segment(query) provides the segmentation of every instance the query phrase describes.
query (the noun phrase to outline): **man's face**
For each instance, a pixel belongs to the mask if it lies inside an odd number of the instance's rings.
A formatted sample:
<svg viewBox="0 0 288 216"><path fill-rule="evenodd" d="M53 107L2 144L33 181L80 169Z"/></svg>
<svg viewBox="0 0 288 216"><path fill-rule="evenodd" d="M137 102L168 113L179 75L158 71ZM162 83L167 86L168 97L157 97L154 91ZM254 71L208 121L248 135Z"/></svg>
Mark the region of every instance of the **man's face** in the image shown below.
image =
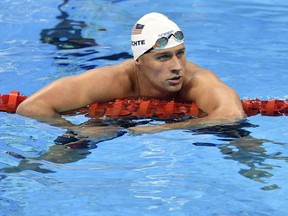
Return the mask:
<svg viewBox="0 0 288 216"><path fill-rule="evenodd" d="M183 83L185 72L186 60L186 56L184 44L182 44L175 47L163 50L153 51L149 53L145 54L139 58L138 63L140 71L143 75L157 91L164 94L178 92L181 88Z"/></svg>

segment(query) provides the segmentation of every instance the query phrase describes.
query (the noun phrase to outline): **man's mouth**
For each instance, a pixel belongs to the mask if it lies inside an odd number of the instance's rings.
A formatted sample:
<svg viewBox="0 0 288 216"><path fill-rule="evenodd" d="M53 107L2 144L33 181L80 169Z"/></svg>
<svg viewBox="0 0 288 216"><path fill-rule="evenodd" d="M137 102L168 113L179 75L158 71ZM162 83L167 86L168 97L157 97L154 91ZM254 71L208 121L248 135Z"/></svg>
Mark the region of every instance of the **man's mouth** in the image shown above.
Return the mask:
<svg viewBox="0 0 288 216"><path fill-rule="evenodd" d="M169 82L173 84L177 84L181 82L182 78L182 77L180 74L179 76L175 76L167 80L169 81Z"/></svg>
<svg viewBox="0 0 288 216"><path fill-rule="evenodd" d="M170 80L177 80L181 78L181 76L177 76L170 78Z"/></svg>
<svg viewBox="0 0 288 216"><path fill-rule="evenodd" d="M169 79L170 80L177 80L181 79L182 76L178 75L180 76L175 76Z"/></svg>

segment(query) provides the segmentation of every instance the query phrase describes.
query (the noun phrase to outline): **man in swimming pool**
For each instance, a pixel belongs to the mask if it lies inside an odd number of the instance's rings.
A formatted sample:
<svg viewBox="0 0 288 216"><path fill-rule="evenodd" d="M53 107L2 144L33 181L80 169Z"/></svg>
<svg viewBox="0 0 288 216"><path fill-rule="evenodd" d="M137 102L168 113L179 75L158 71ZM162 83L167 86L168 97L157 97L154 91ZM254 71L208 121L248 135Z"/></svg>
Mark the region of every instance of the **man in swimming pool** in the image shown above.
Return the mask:
<svg viewBox="0 0 288 216"><path fill-rule="evenodd" d="M188 121L169 125L163 127L183 127L222 121L242 119L245 115L239 97L235 91L221 82L214 73L186 60L186 55L184 43L184 34L176 24L164 15L157 13L149 13L142 17L133 27L131 37L131 44L134 60L128 60L114 66L93 69L78 75L62 78L53 82L37 92L21 103L17 110L18 114L30 117L56 125L63 127L76 127L69 122L61 117L59 113L81 107L96 101L101 102L112 100L116 98L120 99L128 97L151 97L161 99L173 99L183 101L194 101L206 116L200 119L192 119Z"/></svg>

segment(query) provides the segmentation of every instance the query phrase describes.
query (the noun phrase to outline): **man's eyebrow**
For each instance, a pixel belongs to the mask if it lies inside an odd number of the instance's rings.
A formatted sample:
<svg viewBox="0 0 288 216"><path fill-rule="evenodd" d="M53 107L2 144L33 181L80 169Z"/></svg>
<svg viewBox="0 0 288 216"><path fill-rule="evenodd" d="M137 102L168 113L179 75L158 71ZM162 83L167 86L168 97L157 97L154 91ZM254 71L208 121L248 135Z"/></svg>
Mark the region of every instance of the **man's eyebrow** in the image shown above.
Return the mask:
<svg viewBox="0 0 288 216"><path fill-rule="evenodd" d="M164 51L162 52L158 52L154 54L154 56L165 55L171 54L170 55L173 53L170 51Z"/></svg>
<svg viewBox="0 0 288 216"><path fill-rule="evenodd" d="M167 51L163 50L163 51L158 52L153 55L155 56L162 55L166 55L173 54L174 52L174 51ZM187 50L186 49L185 46L184 48L181 48L177 50L175 50L175 52L176 53L183 51Z"/></svg>
<svg viewBox="0 0 288 216"><path fill-rule="evenodd" d="M185 46L184 48L179 49L177 52L181 51L185 51L186 50Z"/></svg>
<svg viewBox="0 0 288 216"><path fill-rule="evenodd" d="M167 54L175 52L175 53L179 52L184 51L186 50L185 46L184 48L181 48L177 50L173 51L166 51L164 50L158 53L155 53L155 55L160 55Z"/></svg>

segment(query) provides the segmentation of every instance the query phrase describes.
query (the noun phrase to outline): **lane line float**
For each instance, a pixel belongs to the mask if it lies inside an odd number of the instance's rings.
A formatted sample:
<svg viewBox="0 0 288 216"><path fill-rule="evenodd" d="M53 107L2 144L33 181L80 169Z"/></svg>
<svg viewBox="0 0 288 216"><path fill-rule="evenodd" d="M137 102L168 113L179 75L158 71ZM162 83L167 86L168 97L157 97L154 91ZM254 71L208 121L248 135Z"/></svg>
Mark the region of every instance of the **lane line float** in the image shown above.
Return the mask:
<svg viewBox="0 0 288 216"><path fill-rule="evenodd" d="M181 117L186 116L201 117L201 112L194 102L189 103L185 103L171 100L169 101L154 99L147 99L143 98L133 99L126 98L124 99L116 99L112 101L104 102L95 102L85 107L61 113L63 115L72 115L83 114L88 117L93 118L97 118L106 117L115 118L128 116L139 117L156 117L160 119ZM284 100L271 99L267 100L253 99L244 99L246 100L241 100L243 108L248 117L260 114L264 116L288 116L288 99ZM0 111L11 113L15 113L19 104L25 100L28 97L21 95L19 91L12 91L8 94L0 95Z"/></svg>

